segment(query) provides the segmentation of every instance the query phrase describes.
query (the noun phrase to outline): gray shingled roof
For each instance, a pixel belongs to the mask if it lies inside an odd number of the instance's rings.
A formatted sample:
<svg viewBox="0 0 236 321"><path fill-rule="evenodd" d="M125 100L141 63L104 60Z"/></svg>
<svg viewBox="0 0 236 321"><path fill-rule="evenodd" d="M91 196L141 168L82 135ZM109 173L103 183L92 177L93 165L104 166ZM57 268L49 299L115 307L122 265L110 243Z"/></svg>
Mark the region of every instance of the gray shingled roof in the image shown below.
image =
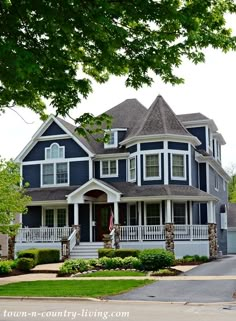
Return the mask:
<svg viewBox="0 0 236 321"><path fill-rule="evenodd" d="M236 228L236 203L229 203L228 212L228 227L231 228L233 227Z"/></svg>
<svg viewBox="0 0 236 321"><path fill-rule="evenodd" d="M80 186L71 186L69 187L47 188L28 188L27 191L27 195L31 196L33 202L38 201L49 201L66 200L66 195L70 194L71 193Z"/></svg>
<svg viewBox="0 0 236 321"><path fill-rule="evenodd" d="M177 118L180 119L178 120L182 122L189 121L196 121L206 120L210 119L201 113L190 113L188 114L183 114L177 115Z"/></svg>
<svg viewBox="0 0 236 321"><path fill-rule="evenodd" d="M192 134L187 131L187 130L181 123L177 118L176 115L163 98L163 97L159 95L152 104L148 110L142 122L139 127L135 132L133 129L129 136L130 137L148 135L159 135L166 134L181 135L188 136L192 137Z"/></svg>

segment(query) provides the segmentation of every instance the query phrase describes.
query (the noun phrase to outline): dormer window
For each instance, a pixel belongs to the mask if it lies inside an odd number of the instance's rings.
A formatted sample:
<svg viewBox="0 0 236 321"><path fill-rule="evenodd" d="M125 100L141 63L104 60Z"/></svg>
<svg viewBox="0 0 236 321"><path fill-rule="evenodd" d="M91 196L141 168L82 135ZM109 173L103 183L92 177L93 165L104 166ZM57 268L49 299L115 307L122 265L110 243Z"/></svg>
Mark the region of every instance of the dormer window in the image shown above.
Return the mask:
<svg viewBox="0 0 236 321"><path fill-rule="evenodd" d="M63 158L65 157L64 153L65 155L65 150L64 146L60 146L56 143L52 143L50 147L46 148L45 149L45 159L52 159Z"/></svg>
<svg viewBox="0 0 236 321"><path fill-rule="evenodd" d="M110 137L109 142L105 143L104 144L104 148L117 148L118 146L118 132L115 130L111 130L109 133Z"/></svg>

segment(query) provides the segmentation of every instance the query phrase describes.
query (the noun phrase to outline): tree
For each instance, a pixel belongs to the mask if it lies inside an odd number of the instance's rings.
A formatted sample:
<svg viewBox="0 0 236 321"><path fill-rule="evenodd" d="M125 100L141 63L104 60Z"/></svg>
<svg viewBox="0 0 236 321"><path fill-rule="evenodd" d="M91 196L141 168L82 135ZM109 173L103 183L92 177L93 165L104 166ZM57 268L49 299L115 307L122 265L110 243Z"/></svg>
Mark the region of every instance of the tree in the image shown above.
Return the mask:
<svg viewBox="0 0 236 321"><path fill-rule="evenodd" d="M231 164L231 166L226 170L229 176L230 176L230 180L228 184L228 198L229 202L235 203L236 201L236 166L235 164Z"/></svg>
<svg viewBox="0 0 236 321"><path fill-rule="evenodd" d="M38 1L26 0L0 0L0 111L16 105L30 108L36 112L44 119L46 112L46 108L42 98L49 99L55 110L56 115L66 116L80 101L82 97L86 98L92 91L93 80L102 83L107 81L110 75L122 76L126 75L126 85L138 88L145 84L150 85L153 80L152 74L159 75L163 81L175 84L183 83L183 79L175 75L174 68L180 66L183 58L186 57L194 63L204 62L204 49L208 47L219 48L225 52L236 47L236 41L231 32L226 26L225 13L236 13L236 5L234 0L132 0L125 1L113 0L42 0ZM78 125L86 125L91 122L97 126L107 118L93 118L89 113L75 120Z"/></svg>
<svg viewBox="0 0 236 321"><path fill-rule="evenodd" d="M21 178L19 168L14 162L8 161L0 160L0 233L12 235L15 235L20 225L14 222L17 214L21 213L23 214L27 212L27 205L31 200L30 196L25 195L25 191L23 187L20 186Z"/></svg>

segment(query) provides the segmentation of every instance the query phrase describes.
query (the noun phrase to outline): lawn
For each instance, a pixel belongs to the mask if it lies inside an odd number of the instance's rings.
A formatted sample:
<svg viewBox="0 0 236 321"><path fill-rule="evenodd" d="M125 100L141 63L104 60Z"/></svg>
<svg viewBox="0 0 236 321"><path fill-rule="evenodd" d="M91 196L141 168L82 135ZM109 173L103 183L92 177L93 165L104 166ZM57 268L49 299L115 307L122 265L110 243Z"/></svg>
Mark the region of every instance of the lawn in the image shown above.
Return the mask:
<svg viewBox="0 0 236 321"><path fill-rule="evenodd" d="M74 280L58 280L42 281L20 282L8 284L0 286L0 296L5 296L42 297L100 297L122 293L133 289L139 287L150 284L154 281L148 280L106 280L108 281L100 280Z"/></svg>
<svg viewBox="0 0 236 321"><path fill-rule="evenodd" d="M79 277L119 277L142 276L146 276L146 273L138 271L98 271L96 272L84 274L79 275Z"/></svg>

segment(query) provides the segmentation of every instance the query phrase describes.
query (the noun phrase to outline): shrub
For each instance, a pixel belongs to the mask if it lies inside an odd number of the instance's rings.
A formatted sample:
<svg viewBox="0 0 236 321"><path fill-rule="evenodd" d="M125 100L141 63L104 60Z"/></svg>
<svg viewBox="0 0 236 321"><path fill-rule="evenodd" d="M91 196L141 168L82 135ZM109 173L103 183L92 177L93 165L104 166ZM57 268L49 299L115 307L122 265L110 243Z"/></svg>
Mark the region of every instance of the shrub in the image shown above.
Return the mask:
<svg viewBox="0 0 236 321"><path fill-rule="evenodd" d="M141 262L139 258L130 256L131 257L125 257L123 260L123 268L125 268L138 269L138 270L142 268Z"/></svg>
<svg viewBox="0 0 236 321"><path fill-rule="evenodd" d="M142 264L144 269L150 271L155 271L163 268L170 267L174 262L175 258L173 253L165 250L163 249L146 249L141 252L139 256L141 263Z"/></svg>
<svg viewBox="0 0 236 321"><path fill-rule="evenodd" d="M101 248L103 249L99 249L98 252L98 256L99 258L106 257L114 257L114 254L115 250L113 249L107 249Z"/></svg>
<svg viewBox="0 0 236 321"><path fill-rule="evenodd" d="M60 258L60 251L57 249L51 249L44 248L40 249L29 249L21 251L18 254L18 258L31 258L35 261L34 262L35 265L40 264L55 263L59 262Z"/></svg>
<svg viewBox="0 0 236 321"><path fill-rule="evenodd" d="M200 261L203 262L209 262L209 258L206 256L200 256Z"/></svg>
<svg viewBox="0 0 236 321"><path fill-rule="evenodd" d="M88 271L90 267L88 260L80 259L71 259L66 261L65 261L63 265L60 267L59 271L59 275L76 274L74 273Z"/></svg>
<svg viewBox="0 0 236 321"><path fill-rule="evenodd" d="M117 257L125 258L128 257L138 257L141 251L137 249L118 249L114 251L114 256Z"/></svg>
<svg viewBox="0 0 236 321"><path fill-rule="evenodd" d="M8 274L12 272L12 262L15 262L13 261L6 260L4 261L0 261L0 275Z"/></svg>
<svg viewBox="0 0 236 321"><path fill-rule="evenodd" d="M17 269L18 269L22 271L28 271L34 267L35 266L35 262L34 259L25 257L21 257L23 258L19 258L17 262L17 267L16 265Z"/></svg>
<svg viewBox="0 0 236 321"><path fill-rule="evenodd" d="M117 257L118 258L115 258L103 257L99 259L98 262L101 267L105 269L110 269L121 268L122 266L123 261L122 259Z"/></svg>

